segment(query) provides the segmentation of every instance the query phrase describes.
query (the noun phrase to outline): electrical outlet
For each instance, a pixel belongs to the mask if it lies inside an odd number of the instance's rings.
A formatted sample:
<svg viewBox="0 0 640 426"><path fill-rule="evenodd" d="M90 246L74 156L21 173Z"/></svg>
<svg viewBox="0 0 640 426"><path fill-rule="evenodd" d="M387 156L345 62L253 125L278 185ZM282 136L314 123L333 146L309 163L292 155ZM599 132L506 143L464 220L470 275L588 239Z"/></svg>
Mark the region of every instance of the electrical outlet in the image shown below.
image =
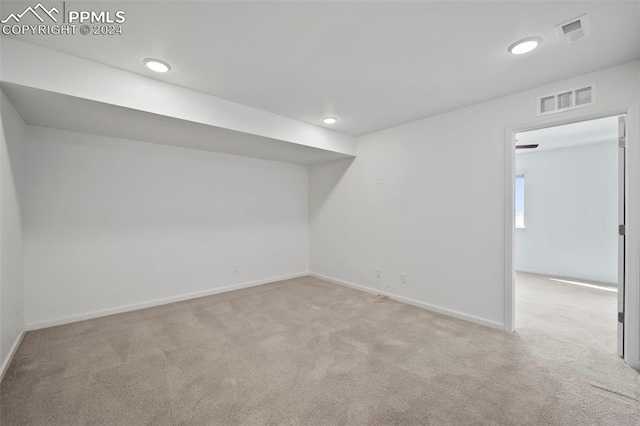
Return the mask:
<svg viewBox="0 0 640 426"><path fill-rule="evenodd" d="M381 269L377 268L376 271L376 276L377 278L381 278Z"/></svg>
<svg viewBox="0 0 640 426"><path fill-rule="evenodd" d="M407 282L407 277L406 273L401 273L400 276L401 283L406 284Z"/></svg>
<svg viewBox="0 0 640 426"><path fill-rule="evenodd" d="M234 265L233 268L233 273L238 273L239 271L239 265Z"/></svg>

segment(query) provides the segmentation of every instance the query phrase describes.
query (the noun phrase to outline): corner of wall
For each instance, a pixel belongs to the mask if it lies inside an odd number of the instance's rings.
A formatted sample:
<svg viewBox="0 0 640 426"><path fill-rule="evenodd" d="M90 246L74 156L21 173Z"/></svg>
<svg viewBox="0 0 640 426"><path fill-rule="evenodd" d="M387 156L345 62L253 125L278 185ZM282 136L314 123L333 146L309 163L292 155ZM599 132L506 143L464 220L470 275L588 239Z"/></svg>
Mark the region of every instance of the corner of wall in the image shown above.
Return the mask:
<svg viewBox="0 0 640 426"><path fill-rule="evenodd" d="M0 214L0 381L3 376L23 336L25 327L24 304L23 223L22 219L21 198L23 179L23 147L25 126L24 122L4 93L0 91Z"/></svg>

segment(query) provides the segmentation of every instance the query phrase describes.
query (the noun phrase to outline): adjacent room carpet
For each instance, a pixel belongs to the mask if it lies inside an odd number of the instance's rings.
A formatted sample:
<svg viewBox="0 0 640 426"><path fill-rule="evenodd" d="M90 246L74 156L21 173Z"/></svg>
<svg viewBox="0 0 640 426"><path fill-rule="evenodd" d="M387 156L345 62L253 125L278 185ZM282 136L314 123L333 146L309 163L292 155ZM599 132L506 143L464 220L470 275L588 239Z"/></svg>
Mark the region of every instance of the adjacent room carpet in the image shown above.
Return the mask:
<svg viewBox="0 0 640 426"><path fill-rule="evenodd" d="M615 319L591 312L611 306L578 302L577 288L587 293L598 291L520 275L518 285L521 330L513 335L468 323L380 297L307 277L27 333L3 382L0 403L0 424L4 425L228 425L288 424L293 425L459 425L638 424L640 409L639 375L615 355ZM585 315L575 319L570 307L578 305Z"/></svg>

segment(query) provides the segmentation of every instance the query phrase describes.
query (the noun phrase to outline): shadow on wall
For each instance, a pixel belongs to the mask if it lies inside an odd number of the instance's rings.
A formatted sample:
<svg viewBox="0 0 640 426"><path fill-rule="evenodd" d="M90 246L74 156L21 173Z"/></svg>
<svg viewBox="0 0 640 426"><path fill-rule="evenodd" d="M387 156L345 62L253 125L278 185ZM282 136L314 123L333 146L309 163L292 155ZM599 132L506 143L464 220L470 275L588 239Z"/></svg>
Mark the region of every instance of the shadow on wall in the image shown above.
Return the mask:
<svg viewBox="0 0 640 426"><path fill-rule="evenodd" d="M23 158L22 139L22 135L24 124L21 118L15 110L3 91L0 98L0 110L3 112L0 115L2 135L0 137L4 140L10 169L6 172L10 172L13 177L19 197L22 187L22 179L21 166ZM21 207L21 199L18 200Z"/></svg>
<svg viewBox="0 0 640 426"><path fill-rule="evenodd" d="M310 186L309 189L309 216L310 222L312 222L321 210L323 205L331 193L336 189L345 173L357 158L349 158L347 159L334 161L326 163L310 168L310 175L315 177L315 179L309 179Z"/></svg>

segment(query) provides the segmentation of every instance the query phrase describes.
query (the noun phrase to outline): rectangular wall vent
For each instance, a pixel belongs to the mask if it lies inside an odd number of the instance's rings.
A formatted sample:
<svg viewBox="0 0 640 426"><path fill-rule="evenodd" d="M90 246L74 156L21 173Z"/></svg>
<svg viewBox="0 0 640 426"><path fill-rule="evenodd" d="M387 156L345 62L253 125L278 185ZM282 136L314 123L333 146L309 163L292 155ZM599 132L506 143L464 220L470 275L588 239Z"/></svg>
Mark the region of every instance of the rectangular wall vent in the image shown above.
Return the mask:
<svg viewBox="0 0 640 426"><path fill-rule="evenodd" d="M586 14L585 14L564 22L556 26L555 29L557 36L561 43L565 44L569 44L588 37L591 35L590 26L590 22Z"/></svg>
<svg viewBox="0 0 640 426"><path fill-rule="evenodd" d="M565 90L557 93L541 96L537 98L537 115L543 115L563 112L596 104L596 95L595 84L589 85L569 90Z"/></svg>

